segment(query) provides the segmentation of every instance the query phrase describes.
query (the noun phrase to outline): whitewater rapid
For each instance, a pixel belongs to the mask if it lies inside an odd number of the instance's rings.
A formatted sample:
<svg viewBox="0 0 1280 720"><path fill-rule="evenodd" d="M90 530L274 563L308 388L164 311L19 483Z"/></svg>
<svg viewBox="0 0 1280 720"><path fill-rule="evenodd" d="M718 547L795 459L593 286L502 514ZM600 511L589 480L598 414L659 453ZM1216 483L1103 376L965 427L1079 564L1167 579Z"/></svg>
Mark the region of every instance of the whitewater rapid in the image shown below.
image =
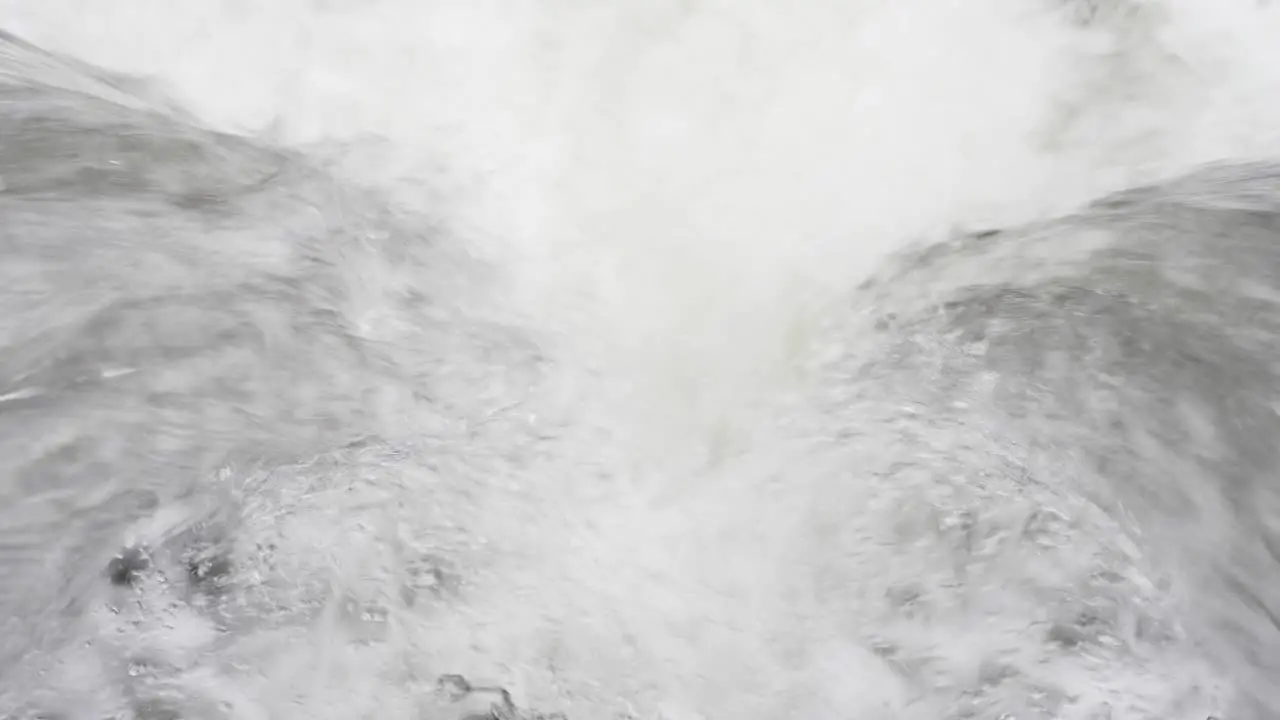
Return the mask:
<svg viewBox="0 0 1280 720"><path fill-rule="evenodd" d="M468 711L439 693L441 675L505 688L520 709L572 718L1267 719L1280 714L1280 490L1274 480L1280 424L1280 172L1271 161L1280 145L1280 8L1247 0L892 2L488 2L113 2L1 0L0 78L0 718L462 718Z"/></svg>

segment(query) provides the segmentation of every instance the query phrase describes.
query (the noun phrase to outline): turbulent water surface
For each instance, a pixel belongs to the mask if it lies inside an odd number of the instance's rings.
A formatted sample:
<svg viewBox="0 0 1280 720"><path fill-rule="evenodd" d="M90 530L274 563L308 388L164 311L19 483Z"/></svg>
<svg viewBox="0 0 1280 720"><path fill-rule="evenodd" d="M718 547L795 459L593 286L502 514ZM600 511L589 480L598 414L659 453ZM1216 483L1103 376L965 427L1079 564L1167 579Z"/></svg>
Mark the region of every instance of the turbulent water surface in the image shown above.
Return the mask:
<svg viewBox="0 0 1280 720"><path fill-rule="evenodd" d="M771 2L279 2L0 2L0 410L0 718L216 720L488 717L988 720L1267 720L1280 716L1280 168L1280 8L1246 0Z"/></svg>

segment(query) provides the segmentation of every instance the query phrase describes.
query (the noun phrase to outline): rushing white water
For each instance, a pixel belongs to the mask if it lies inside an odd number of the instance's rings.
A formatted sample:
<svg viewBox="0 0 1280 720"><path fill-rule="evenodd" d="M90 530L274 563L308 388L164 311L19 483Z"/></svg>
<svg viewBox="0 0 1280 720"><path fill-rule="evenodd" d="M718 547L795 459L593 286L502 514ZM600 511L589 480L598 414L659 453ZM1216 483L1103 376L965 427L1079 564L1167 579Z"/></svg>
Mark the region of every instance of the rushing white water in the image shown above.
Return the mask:
<svg viewBox="0 0 1280 720"><path fill-rule="evenodd" d="M5 493L30 523L58 524L67 505L99 508L72 516L42 571L5 580L54 584L15 612L2 711L90 718L458 718L431 698L439 673L507 686L519 704L574 717L757 718L1190 718L1264 711L1267 661L1216 637L1194 585L1226 560L1191 554L1136 470L1118 491L1113 470L1082 469L1110 430L1088 426L1095 389L1119 372L1098 360L1084 386L1053 390L1084 403L1074 423L1064 403L1018 416L999 404L995 377L1034 374L995 350L966 366L941 325L913 339L907 319L969 286L1048 283L1115 242L1116 228L1033 230L1107 193L1174 177L1210 162L1270 158L1280 146L1280 6L1253 0L827 0L789 5L761 0L507 1L184 0L0 0L0 27L40 46L146 81L128 89L197 125L253 139L185 176L182 151L159 145L147 156L185 187L229 175L269 187L218 222L173 212L162 224L89 195L64 219L16 202L1 220L29 245L0 259L9 288L29 283L42 308L3 327L16 371L0 377L0 412L14 412ZM70 319L47 341L43 325L120 297L147 307L100 332L119 357L99 357L104 397L73 396L54 411L4 409L65 391L36 381L83 328ZM891 254L963 233L1031 224L1013 258L955 256L894 276ZM1233 519L1209 482L1176 482L1201 508L1196 546L1234 548ZM178 587L183 551L207 546L231 558L228 585L210 597ZM152 547L155 577L117 589L94 573L122 546ZM94 446L35 481L22 473L76 438L113 434L117 425L140 433ZM1197 443L1235 448L1203 405L1174 403ZM1095 636L1056 615L1074 602L1122 629ZM1042 342L1048 366L1088 352L1055 336ZM1185 470L1148 432L1145 458L1167 459L1169 478ZM1136 409L1163 391L1135 388ZM1242 273L1249 259L1212 257Z"/></svg>

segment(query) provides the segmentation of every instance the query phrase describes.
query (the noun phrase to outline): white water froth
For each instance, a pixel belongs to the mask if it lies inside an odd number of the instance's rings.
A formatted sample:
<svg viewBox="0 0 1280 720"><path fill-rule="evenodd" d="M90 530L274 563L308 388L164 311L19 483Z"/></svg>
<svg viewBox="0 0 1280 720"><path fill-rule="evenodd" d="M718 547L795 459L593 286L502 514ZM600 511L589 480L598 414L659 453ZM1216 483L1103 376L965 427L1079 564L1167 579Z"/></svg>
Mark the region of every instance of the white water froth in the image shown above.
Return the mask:
<svg viewBox="0 0 1280 720"><path fill-rule="evenodd" d="M411 717L417 692L399 672L403 655L427 656L440 672L464 672L508 683L522 699L594 712L625 696L674 720L695 707L714 717L899 717L911 706L910 689L868 650L841 637L861 620L841 616L795 580L797 566L829 567L838 586L842 556L821 554L823 535L852 520L824 506L824 482L857 482L841 455L813 456L801 430L818 419L775 421L812 380L804 371L833 351L822 320L888 253L957 228L975 230L1052 217L1099 195L1219 160L1280 152L1280 6L1243 0L1090 3L930 0L783 3L761 0L538 1L280 0L276 2L0 0L0 24L47 48L150 79L211 127L269 137L334 163L338 172L439 220L451 236L502 269L510 312L543 342L555 374L528 414L559 425L549 450L521 448L519 468L503 466L500 429L475 440L495 445L418 449L493 491L468 529L467 550L496 564L453 613L396 617L393 643L360 645L330 625L262 632L234 652L261 680L239 688L238 717ZM373 599L391 584L400 536L438 508L412 499L441 469L402 465L403 456L344 454L355 491L307 487L305 466L281 504L291 519L264 515L240 530L249 544L273 538L296 577L332 576L336 595ZM926 640L957 665L980 653L985 634L1015 633L1012 623L982 627L957 619ZM869 516L924 499L931 490L910 486L837 492L839 508ZM928 557L883 549L848 566L888 576L931 573ZM209 647L202 620L162 634L171 654ZM412 285L377 266L356 283ZM1096 547L1054 556L1084 566ZM1010 513L1029 512L1032 498L1010 502ZM1160 694L1135 675L1131 692ZM480 455L479 469L455 459ZM860 421L874 439L876 417Z"/></svg>

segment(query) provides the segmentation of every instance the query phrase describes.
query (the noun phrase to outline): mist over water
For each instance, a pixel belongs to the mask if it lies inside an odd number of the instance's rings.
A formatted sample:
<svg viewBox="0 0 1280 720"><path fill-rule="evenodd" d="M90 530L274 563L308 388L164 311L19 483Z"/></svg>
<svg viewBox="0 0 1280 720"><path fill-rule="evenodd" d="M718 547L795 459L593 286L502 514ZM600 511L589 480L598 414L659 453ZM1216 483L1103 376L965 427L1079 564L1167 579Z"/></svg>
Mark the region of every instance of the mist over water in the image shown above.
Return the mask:
<svg viewBox="0 0 1280 720"><path fill-rule="evenodd" d="M213 2L1 2L0 90L0 718L459 718L487 708L487 697L450 703L437 692L441 674L506 688L524 714L563 712L570 718L1244 719L1280 717L1280 491L1274 438L1280 430L1280 169L1280 9L1244 0L1141 2L647 2Z"/></svg>

